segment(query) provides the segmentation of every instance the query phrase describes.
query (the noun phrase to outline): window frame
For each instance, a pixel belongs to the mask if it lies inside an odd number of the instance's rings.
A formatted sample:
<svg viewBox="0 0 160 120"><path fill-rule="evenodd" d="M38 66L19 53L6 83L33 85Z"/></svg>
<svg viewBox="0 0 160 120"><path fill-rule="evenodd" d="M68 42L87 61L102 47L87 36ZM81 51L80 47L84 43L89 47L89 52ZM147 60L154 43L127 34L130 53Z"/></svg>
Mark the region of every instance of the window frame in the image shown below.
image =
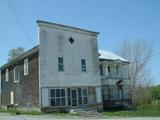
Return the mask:
<svg viewBox="0 0 160 120"><path fill-rule="evenodd" d="M51 88L50 91L50 106L53 107L63 107L67 105L66 94L67 93L65 88ZM57 96L56 90L57 92L57 90L61 91L59 93L60 96ZM51 96L51 91L54 90L54 96ZM54 100L55 101L55 105L52 105L51 101ZM59 103L61 105L57 105L57 100L59 99L60 100ZM64 90L64 96L61 96L62 94L62 90ZM63 102L62 100L66 100L64 102L64 106L62 102Z"/></svg>
<svg viewBox="0 0 160 120"><path fill-rule="evenodd" d="M18 83L20 80L20 67L18 65L14 67L14 83ZM18 79L16 81L16 69L18 69Z"/></svg>
<svg viewBox="0 0 160 120"><path fill-rule="evenodd" d="M86 59L81 59L81 72L87 72Z"/></svg>
<svg viewBox="0 0 160 120"><path fill-rule="evenodd" d="M103 65L101 63L99 66L100 72L100 76L104 76L104 75L103 72L104 74L103 69Z"/></svg>
<svg viewBox="0 0 160 120"><path fill-rule="evenodd" d="M24 60L24 76L28 75L29 71L29 67L28 58L27 58L25 59Z"/></svg>
<svg viewBox="0 0 160 120"><path fill-rule="evenodd" d="M59 72L63 72L64 70L64 58L62 57L58 57L58 70ZM62 61L62 62L59 61L63 60ZM62 66L62 70L61 68Z"/></svg>
<svg viewBox="0 0 160 120"><path fill-rule="evenodd" d="M8 82L9 80L9 69L7 67L5 70L5 81Z"/></svg>
<svg viewBox="0 0 160 120"><path fill-rule="evenodd" d="M88 88L82 88L82 101L83 105L87 105L88 103ZM86 90L86 95L84 95L84 90ZM85 100L86 98L86 102L85 104Z"/></svg>

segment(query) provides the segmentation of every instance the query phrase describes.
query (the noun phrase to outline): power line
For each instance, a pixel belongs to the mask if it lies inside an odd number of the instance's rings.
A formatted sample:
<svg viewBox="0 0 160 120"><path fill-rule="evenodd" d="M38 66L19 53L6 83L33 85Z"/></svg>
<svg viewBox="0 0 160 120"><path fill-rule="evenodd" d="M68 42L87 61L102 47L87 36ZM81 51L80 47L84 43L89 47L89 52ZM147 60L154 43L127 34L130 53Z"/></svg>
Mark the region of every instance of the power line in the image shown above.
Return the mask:
<svg viewBox="0 0 160 120"><path fill-rule="evenodd" d="M8 5L10 8L12 12L15 17L15 18L21 29L24 34L29 42L30 42L32 46L34 46L33 42L30 36L25 28L22 23L19 17L19 16L16 11L10 0L7 0Z"/></svg>

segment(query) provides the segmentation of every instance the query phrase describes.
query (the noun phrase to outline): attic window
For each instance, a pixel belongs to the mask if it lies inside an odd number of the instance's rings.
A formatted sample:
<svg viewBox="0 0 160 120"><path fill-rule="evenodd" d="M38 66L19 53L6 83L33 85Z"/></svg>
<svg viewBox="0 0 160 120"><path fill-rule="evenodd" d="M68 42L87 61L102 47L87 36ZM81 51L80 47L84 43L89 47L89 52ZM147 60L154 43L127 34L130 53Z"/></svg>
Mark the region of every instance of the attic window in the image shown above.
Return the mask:
<svg viewBox="0 0 160 120"><path fill-rule="evenodd" d="M71 37L70 36L69 41L72 45L74 43L74 39Z"/></svg>

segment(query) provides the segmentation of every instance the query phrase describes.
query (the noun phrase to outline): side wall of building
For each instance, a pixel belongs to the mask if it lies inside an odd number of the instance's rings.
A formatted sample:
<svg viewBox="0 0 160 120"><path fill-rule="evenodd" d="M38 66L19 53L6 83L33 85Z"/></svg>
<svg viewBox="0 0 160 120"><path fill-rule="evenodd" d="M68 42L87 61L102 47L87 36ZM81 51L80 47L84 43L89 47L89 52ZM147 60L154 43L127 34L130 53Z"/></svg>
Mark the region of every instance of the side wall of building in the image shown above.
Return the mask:
<svg viewBox="0 0 160 120"><path fill-rule="evenodd" d="M33 106L34 107L38 107L39 105L39 85L38 68L38 52L27 57L28 61L28 75L24 76L24 59L20 60L6 68L1 71L1 84L2 88L1 95L1 103L4 107L11 104L18 104L19 107L24 107L28 106L29 107ZM15 66L19 66L20 73L20 77L19 82L14 82L14 68ZM9 71L9 79L7 82L5 79L5 74L7 68Z"/></svg>

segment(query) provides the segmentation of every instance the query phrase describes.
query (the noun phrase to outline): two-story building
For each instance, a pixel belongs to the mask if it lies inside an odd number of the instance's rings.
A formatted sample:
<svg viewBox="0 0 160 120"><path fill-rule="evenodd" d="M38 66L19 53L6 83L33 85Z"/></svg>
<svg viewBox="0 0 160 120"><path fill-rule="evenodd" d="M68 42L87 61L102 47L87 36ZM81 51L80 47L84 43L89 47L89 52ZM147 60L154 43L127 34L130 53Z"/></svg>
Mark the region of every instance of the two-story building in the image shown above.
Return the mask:
<svg viewBox="0 0 160 120"><path fill-rule="evenodd" d="M46 111L59 109L82 108L93 108L99 110L103 110L103 103L105 107L110 107L110 105L114 105L112 101L119 100L124 101L130 99L129 86L127 77L122 79L122 73L125 74L123 70L123 66L127 65L129 62L123 58L119 59L115 59L106 56L106 52L102 51L98 52L97 37L99 33L87 30L77 28L69 26L57 24L49 22L37 20L38 28L38 33L39 45L35 47L21 55L4 65L0 68L1 72L1 106L4 107L8 105L15 105L21 108L37 108ZM102 92L102 87L103 89L103 95ZM117 101L114 103L117 104Z"/></svg>
<svg viewBox="0 0 160 120"><path fill-rule="evenodd" d="M99 54L100 54L99 58L100 62L100 71L102 86L102 90L103 104L104 108L120 107L126 105L131 105L132 102L131 95L130 80L128 71L127 66L129 63L129 61L111 52L107 51L99 50Z"/></svg>

